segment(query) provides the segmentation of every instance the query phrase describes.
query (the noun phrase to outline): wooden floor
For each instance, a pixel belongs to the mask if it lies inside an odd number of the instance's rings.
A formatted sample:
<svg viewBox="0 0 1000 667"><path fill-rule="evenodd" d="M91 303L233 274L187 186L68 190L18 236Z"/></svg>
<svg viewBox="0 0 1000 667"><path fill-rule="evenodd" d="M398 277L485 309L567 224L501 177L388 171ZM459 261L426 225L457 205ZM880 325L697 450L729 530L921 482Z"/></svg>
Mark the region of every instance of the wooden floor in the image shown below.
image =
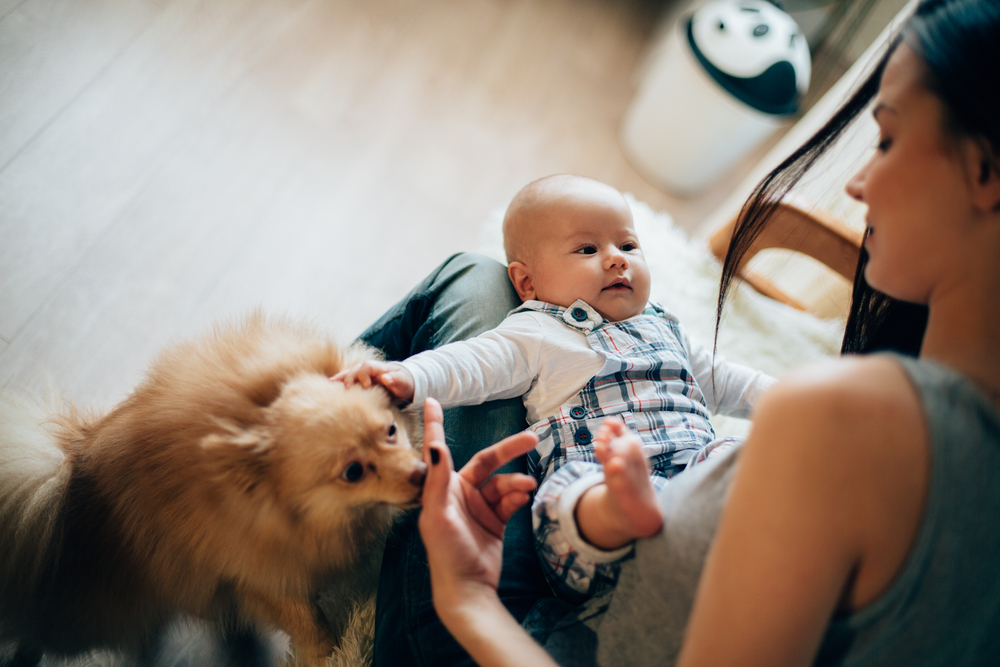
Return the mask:
<svg viewBox="0 0 1000 667"><path fill-rule="evenodd" d="M0 0L0 387L40 388L49 378L63 393L84 405L109 406L129 392L156 349L257 305L332 326L353 337L450 253L475 248L481 221L525 183L549 173L572 172L596 177L668 211L690 228L715 204L726 184L698 200L679 201L652 188L628 165L617 144L617 126L634 93L634 74L661 16L673 6L649 0Z"/></svg>

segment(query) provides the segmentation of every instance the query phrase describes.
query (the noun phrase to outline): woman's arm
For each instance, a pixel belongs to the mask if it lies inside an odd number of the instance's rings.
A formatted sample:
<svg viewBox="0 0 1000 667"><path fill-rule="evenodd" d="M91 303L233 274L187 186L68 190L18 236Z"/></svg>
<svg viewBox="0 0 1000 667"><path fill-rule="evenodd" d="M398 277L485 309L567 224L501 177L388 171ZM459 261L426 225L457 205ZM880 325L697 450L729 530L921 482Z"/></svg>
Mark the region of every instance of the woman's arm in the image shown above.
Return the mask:
<svg viewBox="0 0 1000 667"><path fill-rule="evenodd" d="M515 511L527 502L535 484L534 478L521 474L489 476L506 462L530 450L538 440L530 433L517 434L477 453L457 474L445 441L440 404L428 398L424 411L424 457L428 467L423 493L419 528L426 548L431 577L434 606L442 622L479 665L486 667L519 666L556 666L550 657L520 626L501 603L496 591L500 576L504 527Z"/></svg>
<svg viewBox="0 0 1000 667"><path fill-rule="evenodd" d="M494 592L480 597L470 596L465 599L465 604L453 608L447 613L443 613L443 606L435 595L435 607L442 621L455 638L481 667L557 667L556 663L542 647L536 643L507 610Z"/></svg>
<svg viewBox="0 0 1000 667"><path fill-rule="evenodd" d="M929 471L927 439L917 399L898 364L885 359L839 361L802 372L775 386L760 403L699 587L679 663L683 665L811 665L834 611L858 609L874 600L892 581L909 552L921 521Z"/></svg>

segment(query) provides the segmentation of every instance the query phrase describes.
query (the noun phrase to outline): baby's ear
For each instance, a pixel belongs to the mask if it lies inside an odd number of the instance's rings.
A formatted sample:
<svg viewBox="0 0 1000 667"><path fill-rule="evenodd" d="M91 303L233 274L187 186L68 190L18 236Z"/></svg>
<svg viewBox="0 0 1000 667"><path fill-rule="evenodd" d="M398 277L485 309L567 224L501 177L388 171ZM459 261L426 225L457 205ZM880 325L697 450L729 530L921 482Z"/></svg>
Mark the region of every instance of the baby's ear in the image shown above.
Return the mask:
<svg viewBox="0 0 1000 667"><path fill-rule="evenodd" d="M524 263L517 261L509 262L508 269L508 275L514 287L522 301L526 301L535 299L535 291L529 269Z"/></svg>

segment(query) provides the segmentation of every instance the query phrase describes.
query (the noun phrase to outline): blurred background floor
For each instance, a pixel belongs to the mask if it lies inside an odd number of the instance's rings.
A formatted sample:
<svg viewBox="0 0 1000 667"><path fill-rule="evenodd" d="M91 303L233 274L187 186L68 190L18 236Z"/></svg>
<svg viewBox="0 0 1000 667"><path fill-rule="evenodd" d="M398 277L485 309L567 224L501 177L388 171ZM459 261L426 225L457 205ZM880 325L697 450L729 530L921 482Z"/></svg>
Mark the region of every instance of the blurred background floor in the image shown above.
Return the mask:
<svg viewBox="0 0 1000 667"><path fill-rule="evenodd" d="M628 165L617 144L617 128L635 90L635 72L669 2L646 0L0 0L0 386L39 388L46 373L65 394L84 405L108 406L126 395L153 354L168 343L257 305L332 327L352 338L449 254L476 248L481 222L528 181L549 173L568 172L593 176L673 214L680 224L692 230L740 175L729 176L697 200L677 200L651 187Z"/></svg>

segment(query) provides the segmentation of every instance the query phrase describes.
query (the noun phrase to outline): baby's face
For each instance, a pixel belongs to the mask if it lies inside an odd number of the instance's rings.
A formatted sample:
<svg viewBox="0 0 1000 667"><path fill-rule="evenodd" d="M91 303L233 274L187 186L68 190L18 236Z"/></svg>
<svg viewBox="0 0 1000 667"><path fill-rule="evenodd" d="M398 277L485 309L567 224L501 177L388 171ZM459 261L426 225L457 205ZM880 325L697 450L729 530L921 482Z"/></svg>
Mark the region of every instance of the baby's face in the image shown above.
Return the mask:
<svg viewBox="0 0 1000 667"><path fill-rule="evenodd" d="M567 198L552 206L534 231L536 242L529 264L534 294L531 298L566 307L581 298L610 321L621 321L640 314L648 301L650 288L649 272L634 229L630 210L619 194L616 198Z"/></svg>

